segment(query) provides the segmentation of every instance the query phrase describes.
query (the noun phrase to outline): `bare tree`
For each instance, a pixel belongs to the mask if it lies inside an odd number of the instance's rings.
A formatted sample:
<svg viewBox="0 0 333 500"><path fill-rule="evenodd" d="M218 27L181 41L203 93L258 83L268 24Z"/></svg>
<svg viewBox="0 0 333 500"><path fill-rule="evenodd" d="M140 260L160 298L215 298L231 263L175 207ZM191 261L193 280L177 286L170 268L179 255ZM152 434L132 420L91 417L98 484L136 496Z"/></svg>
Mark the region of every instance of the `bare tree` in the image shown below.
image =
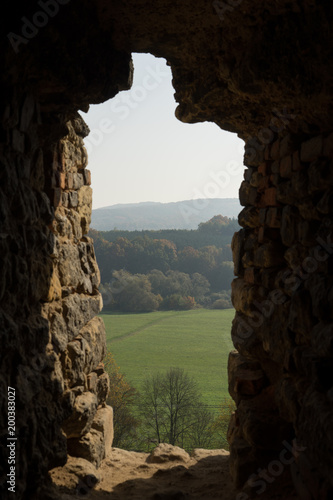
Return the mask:
<svg viewBox="0 0 333 500"><path fill-rule="evenodd" d="M166 442L173 445L188 446L190 445L189 441L191 437L197 442L199 433L201 437L200 444L203 440L203 436L211 420L205 415L204 423L200 419L200 415L203 416L202 405L200 402L200 394L196 383L183 369L177 368L170 368L165 374L159 373L147 378L144 383L140 396L140 402L139 406L142 419L146 429L150 434L150 439L159 443Z"/></svg>

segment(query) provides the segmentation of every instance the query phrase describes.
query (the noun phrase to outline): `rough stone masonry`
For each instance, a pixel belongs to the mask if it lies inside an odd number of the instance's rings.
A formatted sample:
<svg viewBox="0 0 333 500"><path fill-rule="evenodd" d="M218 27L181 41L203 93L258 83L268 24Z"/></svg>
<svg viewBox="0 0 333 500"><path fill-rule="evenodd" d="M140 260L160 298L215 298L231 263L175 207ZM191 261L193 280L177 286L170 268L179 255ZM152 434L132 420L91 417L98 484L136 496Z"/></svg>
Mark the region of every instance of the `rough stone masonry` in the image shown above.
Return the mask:
<svg viewBox="0 0 333 500"><path fill-rule="evenodd" d="M5 4L6 17L2 20L1 37L0 245L1 439L1 498L7 498L8 450L8 387L14 387L17 443L15 458L16 499L41 498L40 488L46 483L48 469L65 464L67 453L87 459L97 466L112 443L112 410L104 404L109 384L101 362L105 352L105 331L97 315L101 307L98 270L91 241L87 236L91 210L91 181L82 140L88 131L77 111L111 98L132 85L131 52L148 52L167 59L171 66L178 105L176 116L185 123L212 121L224 129L237 133L245 140L245 171L239 197L244 209L238 217L242 228L233 239L235 274L233 297L236 313L232 333L236 351L229 356L229 389L238 406L229 428L231 474L239 488L251 488L248 479L278 459L286 448L294 482L300 498L327 499L332 497L333 396L332 355L332 237L332 159L333 145L332 80L332 3L313 0L228 1L115 0L42 0L38 2L18 0L15 4Z"/></svg>

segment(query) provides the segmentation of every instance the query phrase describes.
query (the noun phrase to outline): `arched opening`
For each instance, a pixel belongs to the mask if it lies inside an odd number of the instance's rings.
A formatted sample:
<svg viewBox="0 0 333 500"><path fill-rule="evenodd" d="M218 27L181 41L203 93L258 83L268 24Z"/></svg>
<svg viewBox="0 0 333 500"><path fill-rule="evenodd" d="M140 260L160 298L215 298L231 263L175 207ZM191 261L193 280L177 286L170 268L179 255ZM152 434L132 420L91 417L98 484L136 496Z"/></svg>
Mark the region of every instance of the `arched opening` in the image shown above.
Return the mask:
<svg viewBox="0 0 333 500"><path fill-rule="evenodd" d="M17 405L15 429L20 445L11 444L10 457L17 463L9 464L6 444L1 450L3 469L1 488L8 496L7 474L18 498L37 496L49 469L66 462L66 437L81 439L82 457L92 448L102 457L100 443L111 444L111 411L104 406L108 381L101 363L105 347L105 331L97 316L100 308L97 267L93 247L87 233L91 210L91 193L83 142L86 130L76 111L106 100L130 86L129 56L134 50L167 57L172 66L178 101L177 116L186 123L213 121L224 129L240 133L247 142L245 161L247 168L240 192L242 229L235 236L232 249L237 277L233 284L236 314L231 336L238 351L230 357L231 392L238 406L230 425L231 471L236 485L258 495L282 482L285 472L291 471L300 498L329 499L332 495L332 379L331 375L332 353L332 119L331 106L332 84L332 6L328 3L262 3L253 8L253 2L213 2L185 0L180 4L166 0L126 2L48 0L37 3L19 1L6 19L1 44L5 70L1 75L2 96L1 135L1 306L2 344L1 403L6 418L1 437L7 442L6 416L13 418L13 391Z"/></svg>
<svg viewBox="0 0 333 500"><path fill-rule="evenodd" d="M187 448L227 448L226 432L232 406L228 393L227 360L232 346L229 335L233 313L230 295L231 282L234 277L230 245L234 231L239 229L236 219L239 211L238 191L243 173L243 143L236 135L221 131L215 124L181 124L174 116L175 105L170 70L165 61L146 54L136 54L134 58L134 80L131 90L120 93L112 100L91 109L83 117L91 129L85 141L92 176L93 204L91 231L101 275L101 290L104 302L103 317L106 324L108 349L135 390L141 390L146 378L174 367L182 368L198 385L202 399L203 417L207 422L196 438L184 438L184 432L172 443ZM114 446L146 452L156 445L157 440L168 442L167 434L143 436L143 427L137 430L136 440L127 438L123 431L121 441L115 428ZM132 397L130 403L138 416L141 406ZM159 241L173 253L160 256L163 250ZM138 213L142 207L147 217L139 218ZM118 415L114 415L114 426L120 425ZM158 219L158 208L165 211ZM215 225L209 222L215 216Z"/></svg>

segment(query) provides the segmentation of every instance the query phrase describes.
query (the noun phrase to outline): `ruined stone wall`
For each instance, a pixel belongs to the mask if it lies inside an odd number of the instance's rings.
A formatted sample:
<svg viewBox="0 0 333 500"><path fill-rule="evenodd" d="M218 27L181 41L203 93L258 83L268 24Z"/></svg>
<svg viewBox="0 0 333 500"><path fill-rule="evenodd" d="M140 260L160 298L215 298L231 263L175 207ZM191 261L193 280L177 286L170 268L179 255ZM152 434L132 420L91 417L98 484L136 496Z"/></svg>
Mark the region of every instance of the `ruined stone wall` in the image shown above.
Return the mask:
<svg viewBox="0 0 333 500"><path fill-rule="evenodd" d="M90 173L86 169L87 159L81 138L88 132L80 117L68 123L64 119L52 120L41 112L38 102L31 92L21 92L17 89L10 93L1 114L3 129L1 151L0 224L0 253L1 397L1 497L7 499L9 483L7 407L7 387L15 396L15 441L11 441L15 467L15 498L33 498L49 469L65 463L67 458L67 438L69 452L74 456L79 455L98 465L112 442L112 409L105 405L109 381L101 363L106 351L104 324L96 316L101 308L101 297L98 291L99 275L91 240L86 236L90 222L91 202Z"/></svg>
<svg viewBox="0 0 333 500"><path fill-rule="evenodd" d="M97 315L102 307L102 300L98 288L100 281L100 276L95 257L92 240L87 236L91 217L92 195L90 171L86 169L87 163L87 154L83 144L83 137L87 136L88 130L83 120L79 117L66 123L68 133L50 152L50 159L52 170L48 184L49 192L55 208L51 231L54 236L53 273L50 286L51 300L43 306L42 313L49 323L52 342L60 360L64 382L63 398L70 409L70 416L61 425L67 439L67 447L69 455L85 458L97 466L111 447L113 436L113 420L112 408L105 405L109 389L109 379L102 362L106 353L106 340L104 323Z"/></svg>
<svg viewBox="0 0 333 500"><path fill-rule="evenodd" d="M331 248L332 183L333 77L333 3L310 0L296 1L229 2L229 9L223 9L224 2L157 0L108 1L104 0L54 0L48 15L39 2L19 0L6 5L6 18L1 27L0 60L4 69L0 76L1 103L0 188L0 244L1 440L1 494L7 495L7 386L16 390L16 499L33 499L49 468L65 463L67 447L70 453L86 457L97 465L112 439L111 412L104 404L108 383L100 363L105 351L105 335L101 322L96 317L101 305L98 289L99 278L91 242L86 235L90 219L91 201L90 180L82 140L87 131L76 112L92 103L101 103L131 86L130 52L149 52L166 58L171 66L178 105L176 116L184 122L210 121L247 139L245 179L239 197L245 208L239 217L243 229L233 238L236 279L233 285L233 300L237 312L232 334L238 352L230 355L230 391L239 406L230 427L232 474L240 487L250 475L280 457L282 442L294 447L293 471L302 499L310 489L314 498L331 496L332 446L332 278ZM16 46L8 38L9 32L25 38ZM40 25L25 30L23 18ZM272 121L271 110L278 109Z"/></svg>
<svg viewBox="0 0 333 500"><path fill-rule="evenodd" d="M234 237L232 245L236 277L233 283L233 302L237 312L233 323L232 336L237 352L231 353L229 361L229 389L238 406L230 426L229 437L231 448L231 470L238 486L242 486L254 472L269 468L267 485L292 463L293 476L301 498L330 498L333 486L331 472L333 468L331 450L333 441L332 426L333 411L332 388L332 279L331 275L333 250L332 231L332 186L333 134L325 134L311 137L284 132L277 134L267 127L258 133L259 137L249 142L245 150L246 169L240 191L240 201L244 208L238 217L242 228ZM252 483L248 484L250 490L259 492L265 483L263 479L255 484L252 476Z"/></svg>

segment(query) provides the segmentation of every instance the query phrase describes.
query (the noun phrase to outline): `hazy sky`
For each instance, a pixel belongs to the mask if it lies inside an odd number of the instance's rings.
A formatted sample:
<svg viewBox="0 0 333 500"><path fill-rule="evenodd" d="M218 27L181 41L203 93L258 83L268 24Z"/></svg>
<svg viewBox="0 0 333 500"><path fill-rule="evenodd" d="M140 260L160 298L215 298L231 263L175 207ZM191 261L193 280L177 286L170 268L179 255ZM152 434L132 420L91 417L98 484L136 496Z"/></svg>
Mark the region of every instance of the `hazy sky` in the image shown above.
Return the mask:
<svg viewBox="0 0 333 500"><path fill-rule="evenodd" d="M236 135L223 131L213 123L183 124L174 117L176 103L173 96L174 92L171 82L172 77L171 72L164 59L159 59L147 54L134 54L134 83L131 90L119 93L115 98L99 105L93 105L87 114L81 113L92 131L85 141L89 156L88 168L92 171L93 209L120 203L130 203L146 201L170 202L202 198L223 198L238 197L238 190L243 176L243 142Z"/></svg>

